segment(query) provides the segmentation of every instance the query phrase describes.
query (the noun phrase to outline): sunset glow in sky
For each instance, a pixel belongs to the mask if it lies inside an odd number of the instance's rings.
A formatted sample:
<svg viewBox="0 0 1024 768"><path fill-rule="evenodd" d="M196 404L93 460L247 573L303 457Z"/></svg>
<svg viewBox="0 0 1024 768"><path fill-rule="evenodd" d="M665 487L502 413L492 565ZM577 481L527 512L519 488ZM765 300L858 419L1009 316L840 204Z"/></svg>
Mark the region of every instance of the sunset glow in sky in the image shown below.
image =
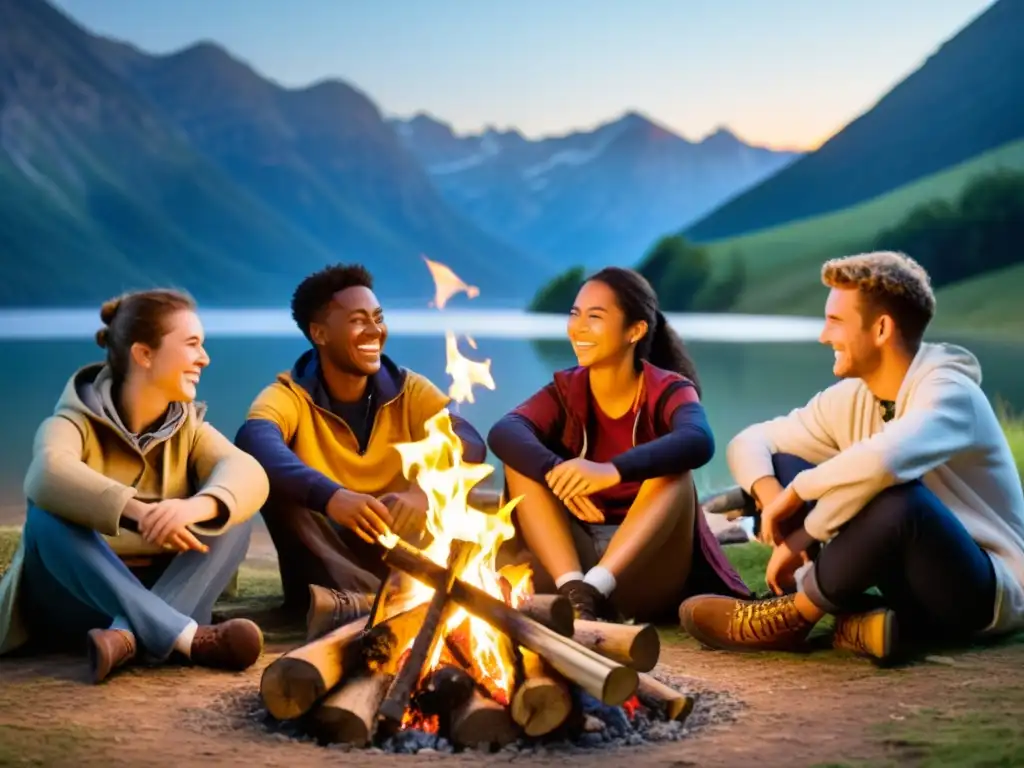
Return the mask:
<svg viewBox="0 0 1024 768"><path fill-rule="evenodd" d="M531 137L596 126L634 108L689 139L698 139L724 124L746 140L776 147L813 148L867 108L993 1L987 0L582 0L135 0L57 0L57 5L94 32L127 40L150 52L167 53L201 39L215 40L268 77L291 88L337 77L366 92L388 116L427 111L462 131L514 127Z"/></svg>

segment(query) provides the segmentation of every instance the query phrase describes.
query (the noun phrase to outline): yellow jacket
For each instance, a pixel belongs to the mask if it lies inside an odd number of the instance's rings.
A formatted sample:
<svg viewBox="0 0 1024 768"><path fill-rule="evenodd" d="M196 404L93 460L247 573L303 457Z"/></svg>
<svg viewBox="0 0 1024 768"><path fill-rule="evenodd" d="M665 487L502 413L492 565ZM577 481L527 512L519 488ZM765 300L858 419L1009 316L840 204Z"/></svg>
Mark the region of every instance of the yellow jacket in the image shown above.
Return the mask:
<svg viewBox="0 0 1024 768"><path fill-rule="evenodd" d="M236 437L236 444L257 458L270 478L271 496L324 513L328 499L340 487L377 496L409 487L395 443L420 441L425 438L425 423L449 404L450 398L424 376L400 367L384 356L380 370L369 379L372 426L366 446L361 446L349 425L331 410L331 402L320 380L316 351L310 350L300 357L290 372L284 372L260 393L250 408L247 420ZM462 442L464 461L482 463L486 456L486 445L477 431L462 418L451 415L453 430Z"/></svg>

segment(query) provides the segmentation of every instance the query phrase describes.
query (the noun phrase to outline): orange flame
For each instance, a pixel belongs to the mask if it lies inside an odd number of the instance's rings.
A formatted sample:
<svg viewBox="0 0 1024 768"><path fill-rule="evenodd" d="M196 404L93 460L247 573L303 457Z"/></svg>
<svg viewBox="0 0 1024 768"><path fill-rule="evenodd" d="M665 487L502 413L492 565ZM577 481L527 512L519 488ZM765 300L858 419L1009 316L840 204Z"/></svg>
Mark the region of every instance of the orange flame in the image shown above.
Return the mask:
<svg viewBox="0 0 1024 768"><path fill-rule="evenodd" d="M500 573L495 565L499 547L515 534L510 516L519 499L514 499L494 513L486 513L469 505L469 491L493 472L491 465L463 463L461 443L453 430L448 409L444 409L425 423L425 437L419 441L395 445L402 458L403 475L417 482L428 498L426 528L432 539L422 553L439 565L446 565L452 542L456 539L476 543L479 547L459 575L460 579L514 606L520 604L533 590L529 565L503 568ZM511 696L515 670L512 644L507 637L459 607L451 611L442 633L448 635L467 623L470 656L487 689L508 701ZM478 363L461 356L454 333L446 332L447 372L453 380L448 393L455 403L474 402L473 385L497 388L490 372L490 359ZM427 260L436 284L437 307L441 308L454 292L465 289L472 299L479 291L465 284L446 266ZM429 601L434 590L418 582L413 582L410 593L404 596L404 607ZM439 642L424 668L427 672L439 663L444 645ZM392 533L379 538L384 546L394 546L398 539Z"/></svg>
<svg viewBox="0 0 1024 768"><path fill-rule="evenodd" d="M479 287L471 286L463 281L447 266L439 262L433 261L423 256L429 270L435 283L435 298L432 305L439 309L443 309L450 298L460 292L465 292L470 299L479 296Z"/></svg>
<svg viewBox="0 0 1024 768"><path fill-rule="evenodd" d="M493 391L497 388L490 370L490 359L480 362L471 360L463 356L459 351L456 337L454 333L446 330L446 354L447 360L446 371L452 378L452 382L449 388L449 396L457 403L468 402L475 403L472 389L473 385L483 386ZM470 339L471 346L475 347L475 343Z"/></svg>

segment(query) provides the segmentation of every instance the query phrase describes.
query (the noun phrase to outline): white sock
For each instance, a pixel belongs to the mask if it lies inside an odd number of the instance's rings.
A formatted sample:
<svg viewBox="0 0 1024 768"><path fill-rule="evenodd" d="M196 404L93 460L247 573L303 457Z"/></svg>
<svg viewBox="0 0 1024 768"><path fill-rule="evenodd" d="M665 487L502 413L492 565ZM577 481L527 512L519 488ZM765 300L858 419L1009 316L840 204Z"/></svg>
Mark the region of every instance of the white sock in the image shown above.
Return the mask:
<svg viewBox="0 0 1024 768"><path fill-rule="evenodd" d="M588 571L584 578L584 582L590 584L601 593L604 597L608 597L615 589L617 582L613 574L608 570L601 566L596 566Z"/></svg>
<svg viewBox="0 0 1024 768"><path fill-rule="evenodd" d="M198 627L196 621L190 621L185 628L177 638L174 643L174 649L178 651L186 657L190 657L191 647L193 639Z"/></svg>
<svg viewBox="0 0 1024 768"><path fill-rule="evenodd" d="M585 577L581 571L572 571L562 575L555 580L556 588L561 588L564 584L574 580L581 580Z"/></svg>

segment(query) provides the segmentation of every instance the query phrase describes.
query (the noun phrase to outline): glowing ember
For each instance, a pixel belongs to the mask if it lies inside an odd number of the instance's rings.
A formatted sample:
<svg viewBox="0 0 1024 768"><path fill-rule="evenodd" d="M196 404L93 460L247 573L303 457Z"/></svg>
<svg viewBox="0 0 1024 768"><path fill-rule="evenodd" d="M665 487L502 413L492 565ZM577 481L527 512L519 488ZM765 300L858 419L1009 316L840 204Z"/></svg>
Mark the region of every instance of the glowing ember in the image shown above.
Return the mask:
<svg viewBox="0 0 1024 768"><path fill-rule="evenodd" d="M431 539L422 554L441 565L446 565L452 542L460 539L480 546L460 573L458 578L513 606L519 606L533 591L529 565L511 566L498 571L495 562L500 546L515 535L510 514L520 499L514 499L492 515L469 505L469 491L493 472L491 465L463 463L461 443L453 431L449 410L444 409L425 423L426 436L418 442L397 444L405 476L419 485L429 499L426 526ZM457 637L467 661L474 667L470 672L498 701L510 701L515 673L513 649L508 637L459 607L454 607L440 633L445 637ZM454 333L446 332L447 372L453 380L448 393L455 403L474 402L473 385L495 389L488 359L480 363L461 356ZM444 265L426 260L436 283L436 306L441 309L453 294L463 289L472 299L479 290L466 284ZM406 593L390 604L389 615L430 600L434 590L414 580ZM424 668L424 676L437 666L446 644L439 642ZM379 538L382 544L393 548L398 538L391 534ZM406 715L406 721L422 726L415 716Z"/></svg>
<svg viewBox="0 0 1024 768"><path fill-rule="evenodd" d="M432 305L439 309L443 309L450 298L460 292L464 292L471 299L479 295L478 287L468 285L457 276L450 268L443 264L423 257L430 271L435 283L435 298Z"/></svg>

